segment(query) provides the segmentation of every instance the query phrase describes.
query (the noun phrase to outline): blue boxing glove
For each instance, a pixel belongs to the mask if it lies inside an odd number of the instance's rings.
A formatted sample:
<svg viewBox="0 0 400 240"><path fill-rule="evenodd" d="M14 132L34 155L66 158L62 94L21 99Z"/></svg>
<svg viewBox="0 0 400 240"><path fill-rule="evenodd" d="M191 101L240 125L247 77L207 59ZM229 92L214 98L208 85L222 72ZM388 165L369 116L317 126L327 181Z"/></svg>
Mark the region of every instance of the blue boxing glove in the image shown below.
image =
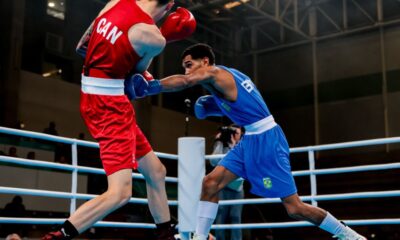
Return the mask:
<svg viewBox="0 0 400 240"><path fill-rule="evenodd" d="M124 81L125 87L125 94L127 95L129 99L135 99L157 94L161 92L162 88L161 84L159 80L152 80L148 81L143 75L139 74L135 74L130 77L129 77Z"/></svg>
<svg viewBox="0 0 400 240"><path fill-rule="evenodd" d="M195 114L196 118L201 119L205 119L206 117L213 116L224 116L224 114L219 107L212 96L210 95L205 95L207 96L202 96L198 98L195 104L194 109Z"/></svg>
<svg viewBox="0 0 400 240"><path fill-rule="evenodd" d="M132 100L143 97L146 95L143 95L144 89L148 88L148 84L146 80L139 74L134 74L134 75L125 79L124 84L124 90L129 99Z"/></svg>

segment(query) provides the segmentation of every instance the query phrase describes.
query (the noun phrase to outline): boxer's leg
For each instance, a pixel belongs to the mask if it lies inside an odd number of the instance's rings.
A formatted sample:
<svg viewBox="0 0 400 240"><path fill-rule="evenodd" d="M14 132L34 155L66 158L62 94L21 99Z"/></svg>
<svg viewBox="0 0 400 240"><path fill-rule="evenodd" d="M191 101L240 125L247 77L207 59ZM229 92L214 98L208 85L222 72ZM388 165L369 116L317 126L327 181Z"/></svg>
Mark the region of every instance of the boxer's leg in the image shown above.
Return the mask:
<svg viewBox="0 0 400 240"><path fill-rule="evenodd" d="M334 235L337 239L352 240L366 240L366 238L360 235L350 228L346 226L329 213L322 209L311 205L306 203L303 203L297 194L292 195L284 198L282 198L282 202L288 212L289 216L297 220L305 220L310 222L314 224L320 228Z"/></svg>
<svg viewBox="0 0 400 240"><path fill-rule="evenodd" d="M55 239L66 240L73 238L84 231L95 223L103 218L111 212L124 205L130 200L132 192L132 169L122 169L108 176L108 188L106 192L85 203L76 210L64 224L62 224L59 231L52 232L43 237L44 240L51 240Z"/></svg>
<svg viewBox="0 0 400 240"><path fill-rule="evenodd" d="M166 222L170 220L170 214L168 205L168 201L165 186L165 182L166 170L164 166L152 150L139 160L139 172L142 173L145 178L150 211L153 217L156 224Z"/></svg>
<svg viewBox="0 0 400 240"><path fill-rule="evenodd" d="M99 196L87 202L80 207L68 220L77 228L80 233L84 231L95 223L99 220L103 218L111 212L124 205L130 200L132 193L132 169L123 169L112 174L107 177L108 181L108 188L106 192Z"/></svg>

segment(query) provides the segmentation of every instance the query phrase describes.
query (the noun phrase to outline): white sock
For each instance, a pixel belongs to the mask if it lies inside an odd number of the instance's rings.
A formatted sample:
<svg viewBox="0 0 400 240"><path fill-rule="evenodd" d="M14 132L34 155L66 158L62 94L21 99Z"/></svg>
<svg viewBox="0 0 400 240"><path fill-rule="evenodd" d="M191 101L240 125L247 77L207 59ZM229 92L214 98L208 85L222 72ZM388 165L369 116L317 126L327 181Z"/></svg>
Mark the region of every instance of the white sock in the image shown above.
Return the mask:
<svg viewBox="0 0 400 240"><path fill-rule="evenodd" d="M198 207L197 216L198 220L197 218L196 234L202 236L208 236L211 227L216 217L218 210L218 203L215 203L207 201L200 201Z"/></svg>
<svg viewBox="0 0 400 240"><path fill-rule="evenodd" d="M343 231L346 227L341 223L334 217L328 212L327 215L319 226L319 228L320 228L334 235L336 235Z"/></svg>

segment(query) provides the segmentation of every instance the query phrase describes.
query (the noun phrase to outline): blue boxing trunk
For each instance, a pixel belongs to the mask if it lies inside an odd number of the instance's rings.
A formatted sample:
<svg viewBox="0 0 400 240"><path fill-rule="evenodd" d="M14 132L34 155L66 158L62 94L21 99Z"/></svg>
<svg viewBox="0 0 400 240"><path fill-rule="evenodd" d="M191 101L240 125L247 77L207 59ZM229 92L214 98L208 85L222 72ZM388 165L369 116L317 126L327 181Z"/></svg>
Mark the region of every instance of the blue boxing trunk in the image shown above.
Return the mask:
<svg viewBox="0 0 400 240"><path fill-rule="evenodd" d="M282 198L295 194L297 191L291 170L289 156L289 147L285 136L279 125L275 125L271 128L261 132L251 132L246 129L246 133L238 144L221 160L219 164L235 174L247 180L251 183L251 193L264 197L273 198L277 197Z"/></svg>

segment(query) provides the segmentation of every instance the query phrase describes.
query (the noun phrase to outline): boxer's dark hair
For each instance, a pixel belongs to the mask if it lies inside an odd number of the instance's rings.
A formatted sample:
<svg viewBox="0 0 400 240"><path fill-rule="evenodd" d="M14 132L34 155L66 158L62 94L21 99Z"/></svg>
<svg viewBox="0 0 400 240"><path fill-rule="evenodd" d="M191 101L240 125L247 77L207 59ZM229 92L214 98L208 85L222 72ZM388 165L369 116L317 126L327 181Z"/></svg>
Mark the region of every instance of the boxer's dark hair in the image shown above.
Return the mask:
<svg viewBox="0 0 400 240"><path fill-rule="evenodd" d="M170 0L158 0L158 2L160 5L164 5L172 1Z"/></svg>
<svg viewBox="0 0 400 240"><path fill-rule="evenodd" d="M215 62L215 55L212 49L209 45L201 43L199 43L191 46L185 49L181 57L181 60L183 60L186 56L191 55L192 58L195 59L201 59L205 57L207 57L209 60L210 65L213 65Z"/></svg>

